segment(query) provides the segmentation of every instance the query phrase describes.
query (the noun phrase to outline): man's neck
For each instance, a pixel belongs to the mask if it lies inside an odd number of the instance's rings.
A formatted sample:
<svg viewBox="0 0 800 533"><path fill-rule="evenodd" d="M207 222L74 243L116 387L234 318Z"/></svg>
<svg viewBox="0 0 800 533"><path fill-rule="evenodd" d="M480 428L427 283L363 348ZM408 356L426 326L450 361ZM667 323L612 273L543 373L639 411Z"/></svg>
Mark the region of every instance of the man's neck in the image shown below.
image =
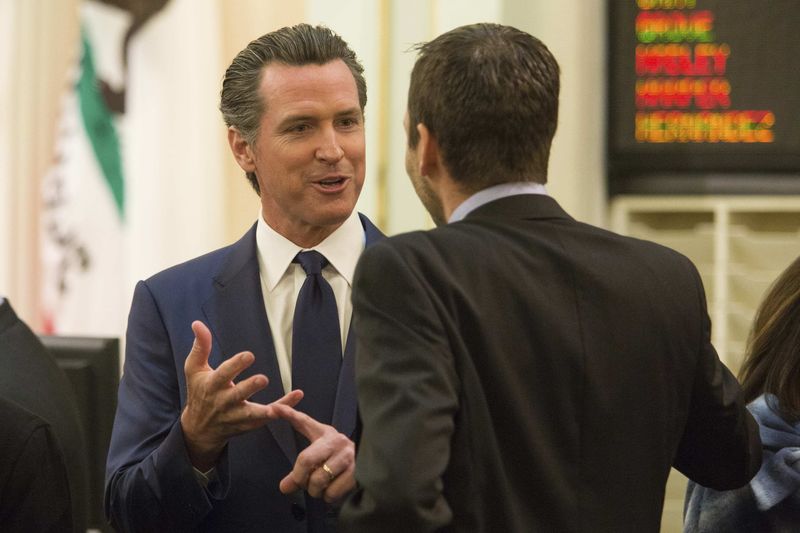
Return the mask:
<svg viewBox="0 0 800 533"><path fill-rule="evenodd" d="M439 189L438 190L440 200L442 204L443 212L445 220L449 220L454 210L470 196L470 194L465 193L460 185L447 174L441 176L438 182Z"/></svg>

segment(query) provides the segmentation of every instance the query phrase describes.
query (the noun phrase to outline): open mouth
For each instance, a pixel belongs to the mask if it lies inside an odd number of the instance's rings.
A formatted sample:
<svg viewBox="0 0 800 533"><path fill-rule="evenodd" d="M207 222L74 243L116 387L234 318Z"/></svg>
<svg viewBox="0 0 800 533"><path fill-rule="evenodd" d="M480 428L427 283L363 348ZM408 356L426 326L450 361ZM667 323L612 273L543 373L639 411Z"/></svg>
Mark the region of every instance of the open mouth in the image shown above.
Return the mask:
<svg viewBox="0 0 800 533"><path fill-rule="evenodd" d="M335 189L341 187L346 181L346 177L336 176L326 178L315 182L325 189Z"/></svg>

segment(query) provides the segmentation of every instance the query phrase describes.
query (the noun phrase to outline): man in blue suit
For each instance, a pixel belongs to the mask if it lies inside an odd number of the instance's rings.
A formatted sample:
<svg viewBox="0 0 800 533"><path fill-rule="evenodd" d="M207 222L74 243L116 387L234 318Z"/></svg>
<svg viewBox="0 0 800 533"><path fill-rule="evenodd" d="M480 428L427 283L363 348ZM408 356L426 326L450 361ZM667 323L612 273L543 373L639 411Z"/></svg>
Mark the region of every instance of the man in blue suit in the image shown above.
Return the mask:
<svg viewBox="0 0 800 533"><path fill-rule="evenodd" d="M338 501L354 487L353 463L357 416L353 374L354 338L350 333L350 285L356 262L364 247L383 236L367 218L354 211L365 175L364 109L367 91L360 63L344 41L327 28L300 25L271 32L250 43L234 60L224 76L220 107L228 128L228 141L234 156L261 199L261 217L238 242L162 272L136 286L129 318L126 357L107 466L106 512L113 526L123 531L335 531ZM298 355L301 345L324 330L335 334L334 358L305 360ZM307 308L303 295L310 279L330 312L325 319L298 318ZM309 415L286 414L274 405L295 406ZM316 268L302 259L314 256Z"/></svg>

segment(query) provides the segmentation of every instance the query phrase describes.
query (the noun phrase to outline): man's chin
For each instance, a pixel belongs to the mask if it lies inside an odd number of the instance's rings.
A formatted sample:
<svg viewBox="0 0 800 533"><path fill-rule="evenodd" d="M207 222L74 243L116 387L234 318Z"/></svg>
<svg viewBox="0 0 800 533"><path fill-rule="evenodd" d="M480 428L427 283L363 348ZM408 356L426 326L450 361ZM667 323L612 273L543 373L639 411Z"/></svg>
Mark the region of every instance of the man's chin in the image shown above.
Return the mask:
<svg viewBox="0 0 800 533"><path fill-rule="evenodd" d="M333 210L331 212L322 214L314 221L314 225L320 227L337 228L343 224L351 215L356 206L352 206L352 207Z"/></svg>

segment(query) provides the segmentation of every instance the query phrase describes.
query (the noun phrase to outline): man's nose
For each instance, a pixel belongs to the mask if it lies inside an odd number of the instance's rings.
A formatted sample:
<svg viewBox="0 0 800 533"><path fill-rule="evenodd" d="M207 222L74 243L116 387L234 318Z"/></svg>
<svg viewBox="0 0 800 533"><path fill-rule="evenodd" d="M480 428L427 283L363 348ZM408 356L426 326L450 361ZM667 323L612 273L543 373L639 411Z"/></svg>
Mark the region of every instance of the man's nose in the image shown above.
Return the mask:
<svg viewBox="0 0 800 533"><path fill-rule="evenodd" d="M341 146L337 133L333 127L325 128L321 133L320 143L317 149L316 154L317 159L326 163L335 163L342 159L344 155L344 151Z"/></svg>

